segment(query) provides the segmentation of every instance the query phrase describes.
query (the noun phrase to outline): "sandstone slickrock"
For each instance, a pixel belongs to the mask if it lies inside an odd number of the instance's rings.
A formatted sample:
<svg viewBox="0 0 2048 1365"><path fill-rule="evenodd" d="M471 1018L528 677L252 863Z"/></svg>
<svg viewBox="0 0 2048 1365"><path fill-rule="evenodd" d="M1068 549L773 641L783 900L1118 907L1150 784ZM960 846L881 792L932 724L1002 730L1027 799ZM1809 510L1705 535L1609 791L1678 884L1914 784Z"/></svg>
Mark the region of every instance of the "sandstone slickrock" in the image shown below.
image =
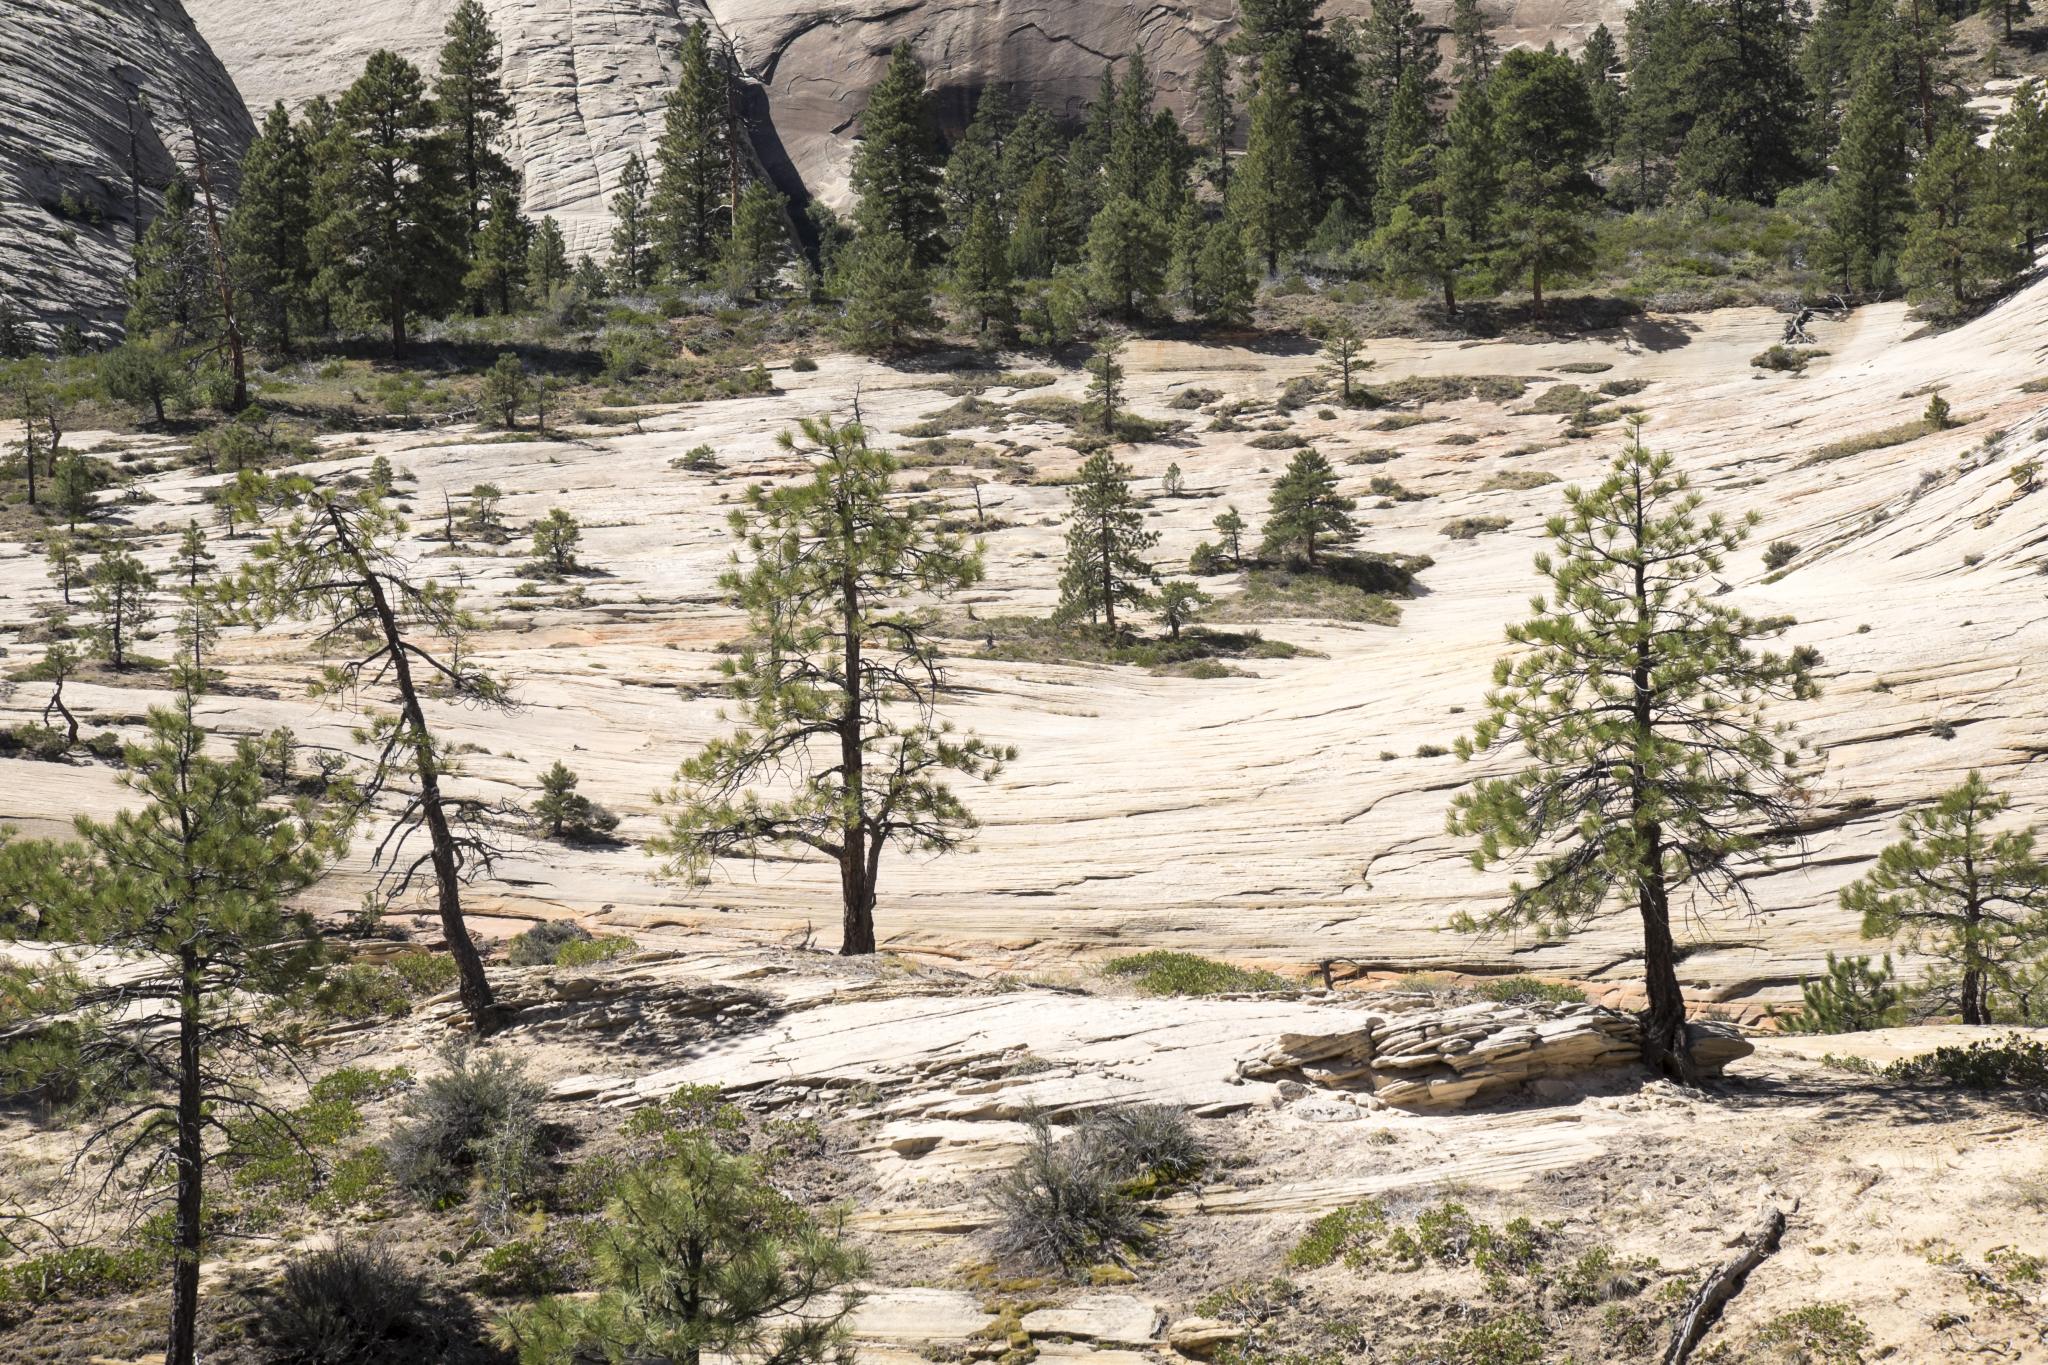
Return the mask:
<svg viewBox="0 0 2048 1365"><path fill-rule="evenodd" d="M991 83L1071 117L1095 94L1105 61L1142 50L1167 107L1184 111L1205 45L1228 33L1235 0L1189 0L1169 5L1138 5L1125 0L983 0L965 5L889 0L485 0L485 9L504 44L505 80L517 110L510 133L514 160L526 173L526 207L560 219L573 250L601 251L610 225L606 201L630 152L646 154L659 130L661 102L675 75L674 48L686 26L704 19L730 44L749 81L747 117L758 160L784 192L842 204L858 116L895 43L909 40L932 70L942 118L953 129L963 125L980 90ZM359 72L370 51L386 46L430 69L455 0L306 0L287 9L240 0L189 0L195 17L255 109L339 91ZM1489 9L1503 43L1577 45L1597 22L1617 24L1625 8L1616 0L1512 0ZM1451 0L1423 0L1426 20L1447 27ZM1366 0L1335 0L1332 14L1364 16Z"/></svg>
<svg viewBox="0 0 2048 1365"><path fill-rule="evenodd" d="M25 315L33 337L48 346L67 322L101 338L115 334L127 304L124 287L138 224L132 185L139 183L142 228L161 210L162 191L181 167L191 173L195 134L218 190L227 193L255 127L234 85L177 0L8 0L0 6L0 293ZM275 6L247 6L276 16Z"/></svg>
<svg viewBox="0 0 2048 1365"><path fill-rule="evenodd" d="M1533 1082L1625 1069L1638 1063L1641 1032L1636 1018L1594 1006L1520 1006L1482 1002L1441 1011L1409 1000L1390 1015L1368 1013L1332 1033L1287 1033L1238 1068L1249 1079L1293 1081L1331 1088L1367 1090L1389 1105L1406 1108L1455 1108L1481 1096L1521 1088ZM1729 1062L1753 1052L1752 1045L1727 1028L1706 1024L1689 1025L1702 1074L1716 1077Z"/></svg>

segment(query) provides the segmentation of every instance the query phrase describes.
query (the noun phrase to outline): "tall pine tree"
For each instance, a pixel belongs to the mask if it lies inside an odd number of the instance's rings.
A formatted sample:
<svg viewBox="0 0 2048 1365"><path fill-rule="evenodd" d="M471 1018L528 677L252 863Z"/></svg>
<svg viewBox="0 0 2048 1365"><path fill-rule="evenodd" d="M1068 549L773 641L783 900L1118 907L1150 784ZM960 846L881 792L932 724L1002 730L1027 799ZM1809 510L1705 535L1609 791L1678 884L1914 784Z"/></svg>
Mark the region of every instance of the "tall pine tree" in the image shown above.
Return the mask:
<svg viewBox="0 0 2048 1365"><path fill-rule="evenodd" d="M894 50L888 69L870 93L852 166L851 186L857 198L854 222L863 233L893 236L906 246L920 269L936 263L942 255L939 142L925 68L906 42Z"/></svg>
<svg viewBox="0 0 2048 1365"><path fill-rule="evenodd" d="M1544 282L1586 268L1592 256L1590 217L1596 190L1586 169L1598 135L1591 103L1574 62L1558 53L1517 49L1504 56L1490 86L1503 189L1495 263L1502 276L1529 278L1535 315L1542 316Z"/></svg>
<svg viewBox="0 0 2048 1365"><path fill-rule="evenodd" d="M733 143L730 122L730 75L720 54L713 50L707 26L699 21L686 32L680 51L681 70L676 87L667 96L662 134L655 149L655 184L649 207L653 248L669 271L683 281L702 281L710 276L730 227Z"/></svg>
<svg viewBox="0 0 2048 1365"><path fill-rule="evenodd" d="M1907 181L1906 130L1888 49L1872 49L1858 68L1842 127L1836 174L1825 201L1826 239L1822 244L1822 265L1838 280L1844 292L1880 291L1892 284L1910 202Z"/></svg>
<svg viewBox="0 0 2048 1365"><path fill-rule="evenodd" d="M239 194L226 228L226 247L247 316L258 343L280 354L291 352L297 323L305 314L315 274L306 244L311 227L313 162L299 128L295 126L281 101L273 106L242 162Z"/></svg>
<svg viewBox="0 0 2048 1365"><path fill-rule="evenodd" d="M434 105L451 147L454 172L460 184L464 208L463 241L466 252L486 219L490 197L500 188L516 180L498 145L513 108L502 87L500 45L479 0L460 0L447 24L434 85Z"/></svg>
<svg viewBox="0 0 2048 1365"><path fill-rule="evenodd" d="M637 153L632 153L622 170L618 188L610 198L609 205L615 224L611 239L612 247L609 270L617 286L630 290L644 288L652 283L657 261L651 248L649 200L651 182L645 164Z"/></svg>

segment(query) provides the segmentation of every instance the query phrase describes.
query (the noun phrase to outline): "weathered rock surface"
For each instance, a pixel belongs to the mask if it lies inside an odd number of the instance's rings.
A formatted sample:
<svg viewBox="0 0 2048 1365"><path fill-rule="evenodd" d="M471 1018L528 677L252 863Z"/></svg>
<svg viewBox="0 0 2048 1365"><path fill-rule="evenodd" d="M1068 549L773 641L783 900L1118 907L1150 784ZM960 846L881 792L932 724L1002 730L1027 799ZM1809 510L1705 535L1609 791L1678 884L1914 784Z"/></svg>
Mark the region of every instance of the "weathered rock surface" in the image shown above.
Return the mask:
<svg viewBox="0 0 2048 1365"><path fill-rule="evenodd" d="M686 26L704 19L730 43L752 85L748 115L756 153L785 192L842 201L858 116L895 43L911 41L933 72L943 118L958 127L981 89L996 82L1063 115L1074 115L1096 91L1105 61L1143 50L1167 106L1184 111L1204 46L1228 32L1235 0L1190 0L1152 7L1123 0L987 0L958 6L896 0L799 0L778 6L754 0L484 0L504 47L506 83L517 109L511 133L515 163L525 167L528 208L560 219L573 249L600 251L609 227L606 201L630 152L647 153L658 133L662 99L675 77L674 48ZM307 0L286 10L234 0L189 0L195 16L254 108L337 92L358 74L371 50L388 47L430 68L456 0ZM1503 42L1575 46L1597 22L1616 22L1624 7L1615 0L1512 0L1489 9ZM1425 0L1420 9L1433 24L1448 24L1450 0ZM1337 0L1332 14L1366 15L1367 0Z"/></svg>
<svg viewBox="0 0 2048 1365"><path fill-rule="evenodd" d="M190 175L196 135L219 189L226 191L255 129L229 76L176 0L8 0L0 6L0 293L25 315L33 336L47 346L67 322L91 334L112 335L128 305L124 287L137 226L130 181L139 182L141 227L160 210L162 191L181 167Z"/></svg>
<svg viewBox="0 0 2048 1365"><path fill-rule="evenodd" d="M1456 1108L1484 1095L1520 1088L1538 1080L1570 1078L1629 1068L1639 1062L1641 1029L1633 1017L1593 1006L1537 1007L1477 1003L1445 1010L1430 1007L1425 998L1361 1019L1335 1032L1286 1034L1239 1067L1239 1074L1254 1079L1299 1082L1324 1088L1370 1092L1389 1105L1405 1108ZM1730 1029L1693 1024L1697 1061L1704 1075L1717 1076L1728 1063L1754 1050Z"/></svg>

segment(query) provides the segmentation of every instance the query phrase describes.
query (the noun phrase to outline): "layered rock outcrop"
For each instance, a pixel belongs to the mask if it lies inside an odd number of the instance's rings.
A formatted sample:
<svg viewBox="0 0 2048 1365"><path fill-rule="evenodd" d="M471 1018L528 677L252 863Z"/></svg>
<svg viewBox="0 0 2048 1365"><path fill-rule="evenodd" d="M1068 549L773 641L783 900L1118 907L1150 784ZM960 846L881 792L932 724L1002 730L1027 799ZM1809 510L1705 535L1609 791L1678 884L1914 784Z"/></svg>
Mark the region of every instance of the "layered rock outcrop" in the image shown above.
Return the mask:
<svg viewBox="0 0 2048 1365"><path fill-rule="evenodd" d="M629 153L649 151L658 132L662 99L675 77L674 49L687 25L705 20L729 44L750 81L747 117L757 157L786 194L843 202L853 139L868 90L897 42L911 41L933 73L943 120L963 124L980 90L993 83L1063 114L1075 114L1096 91L1105 61L1143 51L1167 107L1184 110L1204 47L1229 32L1236 0L1143 5L1124 0L982 0L960 5L911 0L556 0L483 0L503 44L506 86L517 109L511 132L513 160L525 169L528 207L561 220L573 250L601 250L610 223L606 205ZM338 92L359 72L369 52L385 46L430 67L456 0L305 0L285 11L240 0L188 0L199 25L226 62L253 108ZM1598 22L1616 23L1624 8L1616 0L1513 0L1490 8L1501 42L1575 46ZM1424 0L1421 8L1431 23L1448 24L1450 0ZM1331 0L1330 14L1367 15L1369 0Z"/></svg>
<svg viewBox="0 0 2048 1365"><path fill-rule="evenodd" d="M1477 1003L1445 1010L1424 997L1390 1003L1338 1030L1284 1034L1238 1069L1247 1079L1288 1080L1325 1088L1372 1093L1389 1105L1404 1108L1448 1108L1545 1079L1569 1079L1630 1068L1640 1060L1641 1032L1636 1018L1594 1006L1543 1007ZM1704 1075L1718 1075L1728 1063L1755 1050L1747 1041L1718 1025L1691 1025L1695 1058Z"/></svg>
<svg viewBox="0 0 2048 1365"><path fill-rule="evenodd" d="M127 303L125 287L133 241L161 207L162 190L179 170L193 167L195 136L224 192L254 131L249 113L229 76L176 0L8 0L0 9L0 295L26 316L32 337L48 346L67 323L104 338L115 333ZM262 7L274 22L279 11Z"/></svg>

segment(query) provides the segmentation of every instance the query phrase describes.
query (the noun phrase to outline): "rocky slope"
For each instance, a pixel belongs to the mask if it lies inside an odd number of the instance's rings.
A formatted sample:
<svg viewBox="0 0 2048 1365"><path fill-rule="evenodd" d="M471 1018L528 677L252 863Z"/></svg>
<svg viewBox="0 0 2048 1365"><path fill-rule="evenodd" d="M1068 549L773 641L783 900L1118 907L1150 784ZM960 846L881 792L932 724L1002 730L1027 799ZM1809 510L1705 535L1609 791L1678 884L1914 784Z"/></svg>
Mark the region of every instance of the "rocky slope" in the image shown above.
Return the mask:
<svg viewBox="0 0 2048 1365"><path fill-rule="evenodd" d="M1230 503L1256 525L1288 452L1270 448L1274 422L1326 452L1360 505L1366 547L1434 557L1395 626L1369 626L1242 606L1234 617L1304 652L1243 662L1221 678L989 656L978 632L954 642L952 718L1022 751L997 784L968 798L986 825L972 850L933 861L890 856L879 922L885 948L1046 974L1131 946L1180 948L1285 968L1529 970L1626 986L1637 973L1628 917L1559 943L1467 938L1442 929L1453 913L1501 895L1505 878L1474 873L1443 823L1450 794L1477 774L1443 749L1474 720L1502 634L1538 585L1530 565L1563 482L1596 478L1621 440L1615 424L1575 441L1541 400L1560 384L1609 385L1650 415L1649 440L1673 450L1717 509L1763 516L1757 540L1726 566L1729 600L1754 613L1797 616L1791 640L1822 652L1820 699L1780 710L1817 748L1807 849L1750 878L1758 912L1708 903L1686 920L1684 978L1694 996L1752 1009L1791 998L1830 950L1869 950L1835 896L1896 833L1897 815L1979 767L2035 821L2048 809L2048 773L2039 762L2048 492L2011 475L2047 441L2038 392L2048 285L2036 285L1965 328L1927 336L1893 304L1819 326L1820 355L1799 375L1752 368L1783 320L1764 309L1653 317L1570 342L1376 342L1374 383L1456 375L1515 376L1522 397L1413 400L1395 410L1274 409L1283 385L1318 371L1313 354L1163 340L1132 345L1130 393L1139 413L1191 420L1169 439L1120 449L1148 496L1162 566L1178 566ZM775 368L779 392L652 412L641 422L513 443L479 430L332 437L321 471L359 471L380 454L417 477L418 551L431 572L457 575L495 625L471 646L514 682L522 707L507 717L450 709L439 721L464 746L467 788L486 800L531 800L535 773L561 757L636 843L657 830L651 795L720 724L717 651L745 629L713 585L730 545L723 518L747 482L793 471L774 436L804 414L848 411L857 386L870 427L892 446L958 396L948 375L828 355L814 374ZM836 880L815 860L731 867L701 888L660 880L644 851L538 843L468 894L493 933L520 919L578 913L662 942L789 935L836 943ZM1086 376L1063 368L1046 389L987 388L991 408L911 476L972 512L975 481L989 514L989 580L961 610L1043 614L1056 591L1072 434L1022 400L1081 393ZM240 735L291 724L310 742L347 743L354 715L303 699L313 662L290 631L231 635L222 655L245 691L208 702L207 720ZM493 481L514 527L561 506L581 520L589 576L540 590L519 572L525 541L447 551L433 542L442 498ZM111 770L0 759L0 820L43 831L119 798ZM180 467L141 481L154 500L123 508L159 565L218 476ZM0 640L28 660L20 637L55 591L39 558L0 546ZM1830 444L1917 420L1933 387L1945 392L1960 425L1850 454ZM134 725L147 692L80 683L67 692L93 727ZM1255 406L1230 430L1173 403L1200 387ZM366 852L330 884L331 905L351 909L363 892ZM26 684L0 710L7 724L35 718L45 695ZM670 463L700 443L716 450L723 473L688 473ZM1764 568L1763 546L1781 539L1799 548L1782 572ZM1159 495L1169 463L1185 472L1184 496ZM225 563L245 552L247 536L217 543ZM1452 540L1445 527L1499 529Z"/></svg>
<svg viewBox="0 0 2048 1365"><path fill-rule="evenodd" d="M1123 0L973 0L969 3L886 0L531 0L486 0L485 7L504 43L506 84L517 110L512 131L514 161L525 168L529 209L558 217L576 249L601 250L609 222L605 203L630 152L647 153L658 131L662 98L675 77L673 50L686 24L707 20L730 43L752 84L748 118L759 159L787 193L842 201L853 133L868 90L897 42L911 41L934 72L943 118L963 122L978 91L994 81L1063 113L1074 114L1096 91L1105 60L1143 50L1169 107L1183 109L1205 44L1227 34L1235 0L1142 5ZM254 108L336 92L354 78L370 51L386 46L430 67L455 0L306 0L285 12L236 0L191 0L192 13ZM1615 21L1625 8L1615 0L1511 0L1490 10L1504 43L1575 43L1599 21ZM1425 0L1421 10L1434 22L1447 23L1450 0ZM1366 0L1335 0L1330 13L1366 14Z"/></svg>
<svg viewBox="0 0 2048 1365"><path fill-rule="evenodd" d="M47 345L66 322L103 336L116 328L126 308L124 283L137 226L132 182L139 182L142 227L161 205L161 190L181 166L190 172L196 135L223 190L255 129L235 86L176 0L10 0L0 8L0 264L0 294L28 316L32 332Z"/></svg>

